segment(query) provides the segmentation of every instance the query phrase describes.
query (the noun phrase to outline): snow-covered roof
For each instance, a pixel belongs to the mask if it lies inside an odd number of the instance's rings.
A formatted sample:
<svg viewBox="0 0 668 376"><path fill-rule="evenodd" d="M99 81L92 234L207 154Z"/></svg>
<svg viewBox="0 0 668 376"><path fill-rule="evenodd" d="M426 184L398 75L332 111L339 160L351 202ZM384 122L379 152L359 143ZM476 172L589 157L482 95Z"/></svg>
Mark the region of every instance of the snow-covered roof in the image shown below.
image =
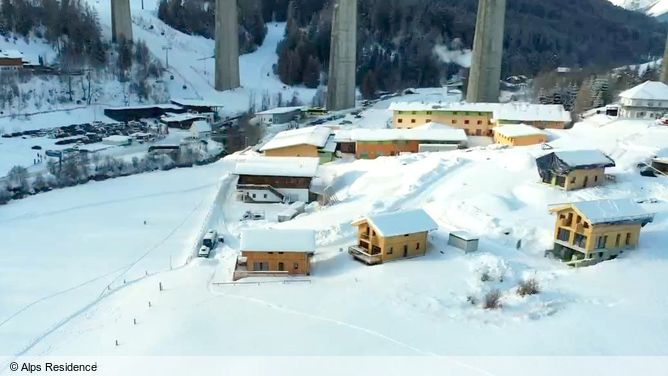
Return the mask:
<svg viewBox="0 0 668 376"><path fill-rule="evenodd" d="M462 231L454 231L450 232L450 236L451 235L461 239L467 241L479 240L479 237L475 236L472 234L468 232Z"/></svg>
<svg viewBox="0 0 668 376"><path fill-rule="evenodd" d="M103 141L116 142L127 142L131 140L131 138L130 136L118 135L112 135L102 139Z"/></svg>
<svg viewBox="0 0 668 376"><path fill-rule="evenodd" d="M190 129L191 132L203 133L207 132L211 132L212 130L211 126L208 121L203 120L194 121Z"/></svg>
<svg viewBox="0 0 668 376"><path fill-rule="evenodd" d="M402 102L395 102L388 107L392 111L400 111L404 112L417 111L437 111L460 112L483 112L492 113L495 120L515 121L519 122L544 121L571 122L571 115L562 105L550 104L534 104L523 102L495 103L468 103L464 102L446 103Z"/></svg>
<svg viewBox="0 0 668 376"><path fill-rule="evenodd" d="M631 99L654 100L668 100L668 85L661 82L653 81L646 81L646 82L625 91L620 94L620 98Z"/></svg>
<svg viewBox="0 0 668 376"><path fill-rule="evenodd" d="M0 58L11 59L21 59L23 58L23 54L19 51L15 50L0 50Z"/></svg>
<svg viewBox="0 0 668 376"><path fill-rule="evenodd" d="M319 164L319 158L303 157L269 157L258 156L237 162L234 172L237 175L270 176L305 177L312 177L316 176Z"/></svg>
<svg viewBox="0 0 668 376"><path fill-rule="evenodd" d="M316 126L314 127L310 127L280 132L273 137L270 141L263 145L260 151L264 151L278 149L300 145L311 145L320 148L325 146L331 133L331 128Z"/></svg>
<svg viewBox="0 0 668 376"><path fill-rule="evenodd" d="M508 121L527 122L537 121L560 122L568 123L572 120L571 115L562 105L556 104L532 104L519 102L503 103L493 110L493 119L498 122Z"/></svg>
<svg viewBox="0 0 668 376"><path fill-rule="evenodd" d="M423 141L435 141L466 142L468 139L464 130L460 129L434 129L414 128L412 129L355 129L351 131L350 136L351 140L356 141L387 141L400 140Z"/></svg>
<svg viewBox="0 0 668 376"><path fill-rule="evenodd" d="M315 231L306 229L274 229L268 228L266 229L250 229L242 230L241 235L240 249L243 251L272 252L292 252L303 253L301 252L311 253L315 251Z"/></svg>
<svg viewBox="0 0 668 376"><path fill-rule="evenodd" d="M574 150L572 151L560 151L554 152L556 157L570 167L582 167L596 165L609 165L614 166L616 162L599 150Z"/></svg>
<svg viewBox="0 0 668 376"><path fill-rule="evenodd" d="M164 110L174 110L176 111L183 110L183 108L177 105L173 104L148 104L146 105L135 105L131 106L113 107L108 107L105 109L110 110L118 111L123 110L136 110L147 109L158 108Z"/></svg>
<svg viewBox="0 0 668 376"><path fill-rule="evenodd" d="M437 223L422 209L413 209L415 210L400 211L368 216L364 219L353 222L353 226L367 221L374 227L381 236L388 237L436 230L438 227Z"/></svg>
<svg viewBox="0 0 668 376"><path fill-rule="evenodd" d="M429 122L422 125L412 128L415 129L429 129L433 130L438 129L455 129L457 128L442 123L434 122Z"/></svg>
<svg viewBox="0 0 668 376"><path fill-rule="evenodd" d="M279 107L272 109L256 113L256 115L267 115L284 114L293 112L298 111L300 111L305 107L301 106L297 106L293 107Z"/></svg>
<svg viewBox="0 0 668 376"><path fill-rule="evenodd" d="M523 124L507 124L496 127L494 129L495 132L507 137L519 137L541 135L545 135L546 133L532 126L527 125L522 123Z"/></svg>
<svg viewBox="0 0 668 376"><path fill-rule="evenodd" d="M223 104L218 102L214 102L206 100L192 99L171 99L172 103L182 106L199 107L223 107Z"/></svg>
<svg viewBox="0 0 668 376"><path fill-rule="evenodd" d="M608 223L631 222L650 222L654 219L654 214L648 212L637 203L630 199L619 199L613 200L607 199L605 200L585 201L572 203L570 204L585 216L587 220L593 224ZM555 205L551 211L561 210L566 205Z"/></svg>
<svg viewBox="0 0 668 376"><path fill-rule="evenodd" d="M170 122L180 122L199 119L203 119L206 117L200 114L194 114L190 113L176 114L170 113L165 115L161 116L160 120L167 123Z"/></svg>
<svg viewBox="0 0 668 376"><path fill-rule="evenodd" d="M389 106L389 110L394 111L458 111L481 112L492 112L501 104L495 103L477 103L455 102L438 102L434 103L420 102L394 102Z"/></svg>

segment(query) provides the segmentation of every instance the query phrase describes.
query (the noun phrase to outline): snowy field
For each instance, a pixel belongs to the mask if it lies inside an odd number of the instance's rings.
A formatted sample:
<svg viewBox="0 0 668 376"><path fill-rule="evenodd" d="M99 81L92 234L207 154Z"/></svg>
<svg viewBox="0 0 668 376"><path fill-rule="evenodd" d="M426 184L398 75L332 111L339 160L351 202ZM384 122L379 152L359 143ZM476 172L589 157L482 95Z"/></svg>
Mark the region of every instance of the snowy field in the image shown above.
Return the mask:
<svg viewBox="0 0 668 376"><path fill-rule="evenodd" d="M318 247L309 281L284 284L254 278L252 284L229 284L238 248L238 235L243 228L268 225L267 221L240 222L243 211L256 208L235 201L231 181L225 179L222 202L214 203L216 183L228 171L235 157L208 167L145 175L82 186L41 195L0 208L0 237L6 257L1 272L0 350L6 354L49 355L616 355L668 355L668 299L657 291L668 283L668 182L662 178L643 178L634 166L668 143L668 129L637 122L619 121L604 126L579 124L572 130L551 131L552 145L560 149L599 148L618 161L610 171L618 180L601 187L566 193L540 184L533 158L544 153L539 147L500 149L496 147L328 164L320 172L335 190L338 203L327 207L312 206L295 220L273 226L316 229ZM657 214L655 221L644 228L639 250L589 268L571 269L542 255L550 245L554 222L546 205L567 201L626 197L658 200L644 207ZM441 225L430 237L430 251L426 257L368 267L352 260L344 250L355 241L351 221L365 214L422 207ZM196 259L186 267L167 272L169 256L181 263L190 250L207 206L215 208L216 227L226 239L209 260ZM446 245L448 231L465 230L481 236L481 251L467 255ZM503 309L490 312L468 302L469 296L479 300L493 288L502 291ZM541 294L522 298L515 293L518 282L532 276L539 281ZM92 280L89 284L46 300L11 318L28 303ZM140 279L98 300L107 283L120 287L123 279ZM127 272L122 272L149 249L154 251ZM266 206L266 213L281 210L279 206ZM491 275L491 281L481 282L481 274ZM145 270L163 272L145 277ZM38 315L48 306L49 316Z"/></svg>
<svg viewBox="0 0 668 376"><path fill-rule="evenodd" d="M167 271L170 267L183 265L217 191L219 181L228 167L223 162L207 166L144 174L58 190L14 202L0 208L0 354L15 354L27 349L32 343L78 314L88 315L102 296L115 294L124 287L123 280L129 284L151 274Z"/></svg>

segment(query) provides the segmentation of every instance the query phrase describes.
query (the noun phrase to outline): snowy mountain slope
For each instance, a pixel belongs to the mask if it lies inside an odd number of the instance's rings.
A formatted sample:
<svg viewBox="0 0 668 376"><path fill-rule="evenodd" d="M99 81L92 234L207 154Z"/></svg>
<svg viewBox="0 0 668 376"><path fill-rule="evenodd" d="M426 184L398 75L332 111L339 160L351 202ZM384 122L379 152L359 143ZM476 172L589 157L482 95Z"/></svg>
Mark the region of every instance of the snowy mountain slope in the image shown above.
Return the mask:
<svg viewBox="0 0 668 376"><path fill-rule="evenodd" d="M221 102L226 105L226 110L233 114L248 109L249 101L254 100L259 105L265 92L276 102L276 96L280 94L286 102L290 100L295 92L304 103L310 103L315 91L310 89L287 87L273 74L272 66L277 63L276 47L283 37L286 24L268 24L268 33L262 46L252 53L240 56L240 72L242 88L236 90L221 93L214 90L214 41L202 37L188 35L173 29L157 18L158 0L144 0L144 11L140 1L131 1L134 39L146 41L151 52L165 64L167 59L164 47L172 47L168 54L170 71L174 73L175 79L170 86L170 92L173 97L202 98ZM87 0L87 2L97 10L106 35L110 38L111 32L111 17L110 2L105 0Z"/></svg>
<svg viewBox="0 0 668 376"><path fill-rule="evenodd" d="M651 16L661 18L665 16L668 11L668 0L608 0L612 3L630 10L640 11L645 13Z"/></svg>
<svg viewBox="0 0 668 376"><path fill-rule="evenodd" d="M238 235L243 228L268 225L263 221L250 223L238 221L249 207L236 202L232 190L221 208L217 228L225 237L225 245L217 249L214 259L194 261L190 266L143 279L85 309L39 339L27 354L146 355L463 355L666 355L668 336L665 313L668 300L656 296L656 287L668 284L668 256L664 250L668 237L668 185L665 180L639 177L634 165L668 143L668 128L630 121L618 121L605 126L579 124L572 130L550 131L554 148L599 148L617 160L616 183L568 193L540 184L533 159L544 152L538 146L512 149L493 148L381 158L373 161L338 162L323 166L321 174L336 191L336 205L312 208L293 221L271 225L284 228L312 228L318 231L318 246L309 283L281 283L222 285L213 282L228 282L238 250ZM547 212L547 204L605 197L656 198L660 203L645 205L647 209L658 213L655 222L644 228L639 249L621 258L584 269L569 269L559 262L542 257L549 244L555 219ZM427 257L367 267L351 260L344 248L355 242L350 222L363 214L423 206L442 228L430 236L430 251ZM22 255L20 234L41 218L10 222L9 234L17 260L10 265L22 265L29 280L43 277L43 265L31 261L47 251L40 247L33 256ZM0 340L5 351L15 352L46 329L30 327L30 316L18 316L11 326L0 325ZM86 242L77 242L71 230L58 228L60 237L68 240L69 247L59 252L73 276L79 270L107 271L78 258L88 250ZM112 221L126 215L128 204L121 202L102 206L109 230L99 234L98 243L110 242L129 223ZM482 237L480 253L467 255L446 245L448 230L467 230ZM503 309L490 312L468 302L495 288L503 292ZM539 295L521 298L513 292L520 280L534 275L542 287ZM184 218L188 210L172 209L173 195L151 197L158 212ZM12 218L29 216L37 209L27 200L8 205ZM165 184L159 174L142 176L145 190ZM140 228L125 234L121 244L132 244L143 236ZM87 196L114 181L76 188ZM390 114L376 109L366 114L382 124ZM170 246L155 255L164 264L168 253L178 252L178 246ZM59 198L47 193L38 206L51 207ZM40 245L52 236L49 231L32 237ZM24 340L13 347L7 344L13 333ZM138 221L151 207L141 208L132 217ZM280 206L262 206L268 215L280 210ZM21 300L20 294L1 295L11 302ZM69 217L72 225L88 219L78 215ZM223 174L228 168L221 165L208 171ZM0 291L15 291L14 285L6 282ZM481 274L490 275L491 281L481 282ZM160 282L166 287L162 293L156 288ZM521 238L522 249L514 248ZM234 156L223 163L234 163Z"/></svg>

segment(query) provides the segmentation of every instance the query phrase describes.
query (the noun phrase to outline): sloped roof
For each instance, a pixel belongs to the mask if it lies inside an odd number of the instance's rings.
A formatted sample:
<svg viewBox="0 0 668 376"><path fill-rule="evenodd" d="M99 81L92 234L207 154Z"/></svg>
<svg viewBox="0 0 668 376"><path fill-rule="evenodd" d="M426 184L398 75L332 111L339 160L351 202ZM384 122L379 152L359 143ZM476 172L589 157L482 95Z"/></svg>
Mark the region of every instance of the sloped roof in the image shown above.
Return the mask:
<svg viewBox="0 0 668 376"><path fill-rule="evenodd" d="M301 157L268 157L258 156L237 162L235 167L234 174L239 175L264 176L310 177L315 177L317 173L319 162L319 158Z"/></svg>
<svg viewBox="0 0 668 376"><path fill-rule="evenodd" d="M646 81L646 82L627 90L618 95L622 98L631 99L656 100L668 100L668 85L661 82L653 81Z"/></svg>
<svg viewBox="0 0 668 376"><path fill-rule="evenodd" d="M172 103L182 106L199 107L223 107L222 103L205 100L193 99L182 99L179 98L175 99L171 99Z"/></svg>
<svg viewBox="0 0 668 376"><path fill-rule="evenodd" d="M315 126L285 131L278 133L269 141L261 147L260 151L274 150L299 145L311 145L320 148L325 146L332 132L330 128L325 127Z"/></svg>
<svg viewBox="0 0 668 376"><path fill-rule="evenodd" d="M540 135L546 135L545 132L537 128L521 123L523 124L507 124L496 127L494 129L495 132L507 137L518 137Z"/></svg>
<svg viewBox="0 0 668 376"><path fill-rule="evenodd" d="M460 129L444 129L414 128L412 129L355 129L351 131L350 136L351 140L356 141L391 141L400 140L423 141L451 141L466 142L468 139L464 130Z"/></svg>
<svg viewBox="0 0 668 376"><path fill-rule="evenodd" d="M314 252L316 247L315 238L315 231L306 229L275 229L267 228L265 229L250 229L242 230L241 235L240 250L245 251L270 252L296 252L301 253L303 252L310 253Z"/></svg>
<svg viewBox="0 0 668 376"><path fill-rule="evenodd" d="M21 59L23 58L23 54L17 50L0 50L0 58L17 59Z"/></svg>
<svg viewBox="0 0 668 376"><path fill-rule="evenodd" d="M599 150L574 150L572 151L558 151L553 153L557 158L570 167L580 167L597 166L614 167L616 162Z"/></svg>
<svg viewBox="0 0 668 376"><path fill-rule="evenodd" d="M552 212L561 210L567 206L571 205L584 215L592 224L611 223L640 222L646 223L653 222L654 214L648 212L637 203L630 199L607 199L601 200L576 202L565 205L556 205L551 210Z"/></svg>
<svg viewBox="0 0 668 376"><path fill-rule="evenodd" d="M413 209L415 210L400 211L368 216L366 218L353 222L353 226L367 221L374 227L381 236L388 237L430 231L438 229L438 224L422 209Z"/></svg>

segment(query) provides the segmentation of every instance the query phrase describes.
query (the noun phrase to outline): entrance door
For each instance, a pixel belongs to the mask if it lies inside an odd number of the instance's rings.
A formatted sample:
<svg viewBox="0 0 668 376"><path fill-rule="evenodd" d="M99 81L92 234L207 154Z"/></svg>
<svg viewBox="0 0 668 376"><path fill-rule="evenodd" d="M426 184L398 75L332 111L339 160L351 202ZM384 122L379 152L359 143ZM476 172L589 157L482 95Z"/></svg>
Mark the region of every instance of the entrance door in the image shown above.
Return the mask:
<svg viewBox="0 0 668 376"><path fill-rule="evenodd" d="M407 257L408 255L408 245L404 245L404 253L403 257Z"/></svg>
<svg viewBox="0 0 668 376"><path fill-rule="evenodd" d="M564 176L557 176L556 179L556 185L561 187L565 187L566 179L566 177Z"/></svg>
<svg viewBox="0 0 668 376"><path fill-rule="evenodd" d="M587 187L588 185L588 176L585 176L583 184L583 187Z"/></svg>

